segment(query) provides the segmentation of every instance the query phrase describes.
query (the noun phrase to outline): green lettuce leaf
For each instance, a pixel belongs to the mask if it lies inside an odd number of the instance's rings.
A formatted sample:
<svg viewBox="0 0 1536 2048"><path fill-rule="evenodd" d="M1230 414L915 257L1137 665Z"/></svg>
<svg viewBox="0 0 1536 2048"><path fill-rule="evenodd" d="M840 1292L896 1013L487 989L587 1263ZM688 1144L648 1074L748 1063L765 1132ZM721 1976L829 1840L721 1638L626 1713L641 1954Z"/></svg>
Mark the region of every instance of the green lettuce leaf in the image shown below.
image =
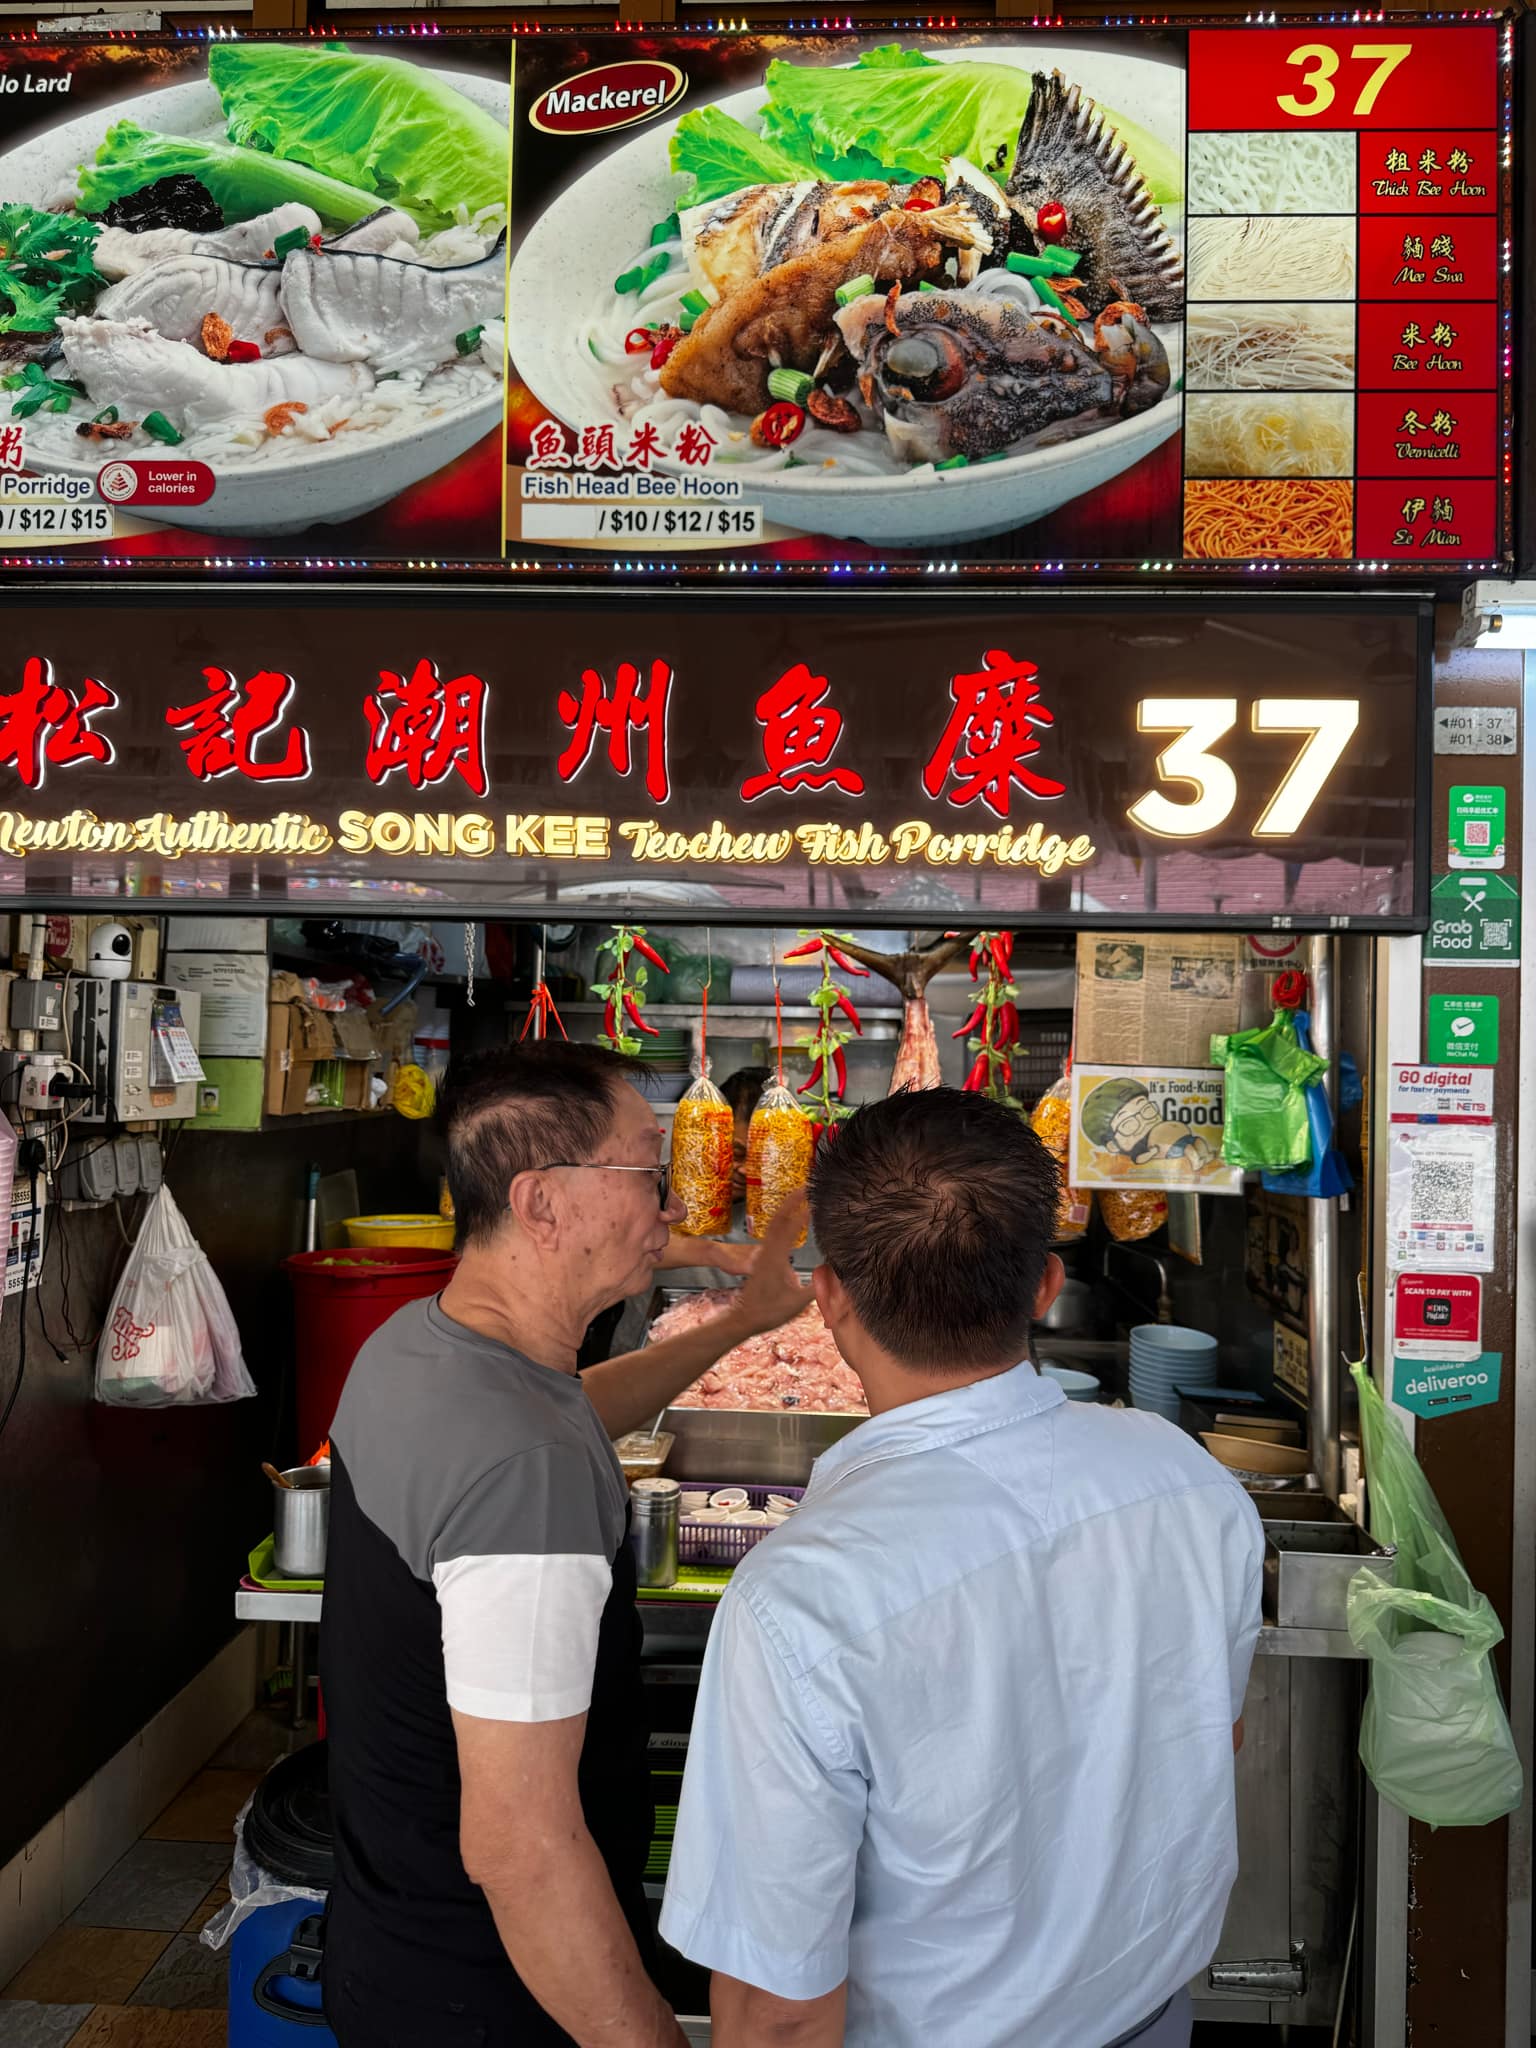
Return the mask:
<svg viewBox="0 0 1536 2048"><path fill-rule="evenodd" d="M102 212L110 203L166 176L188 174L203 182L230 222L245 220L290 200L309 204L329 227L348 226L378 209L378 196L321 174L306 166L232 144L198 141L144 130L126 119L110 125L93 162L82 165L79 176L80 204L86 212Z"/></svg>
<svg viewBox="0 0 1536 2048"><path fill-rule="evenodd" d="M845 166L879 165L888 174L910 177L941 174L945 155L962 155L984 169L1009 164L1030 96L1030 74L1009 66L969 62L939 65L914 52L887 44L848 67L811 67L775 60L767 71L768 102L763 111L763 133L795 155L810 158L830 176L843 175Z"/></svg>
<svg viewBox="0 0 1536 2048"><path fill-rule="evenodd" d="M506 124L480 108L429 67L334 45L216 43L209 50L209 76L223 103L232 142L272 155L286 158L365 190L408 213L428 232L452 223L457 205L476 211L508 201L509 138Z"/></svg>
<svg viewBox="0 0 1536 2048"><path fill-rule="evenodd" d="M671 170L687 174L692 183L680 193L679 205L701 204L754 184L792 182L819 174L813 164L798 159L714 106L709 104L692 110L679 119L670 143Z"/></svg>

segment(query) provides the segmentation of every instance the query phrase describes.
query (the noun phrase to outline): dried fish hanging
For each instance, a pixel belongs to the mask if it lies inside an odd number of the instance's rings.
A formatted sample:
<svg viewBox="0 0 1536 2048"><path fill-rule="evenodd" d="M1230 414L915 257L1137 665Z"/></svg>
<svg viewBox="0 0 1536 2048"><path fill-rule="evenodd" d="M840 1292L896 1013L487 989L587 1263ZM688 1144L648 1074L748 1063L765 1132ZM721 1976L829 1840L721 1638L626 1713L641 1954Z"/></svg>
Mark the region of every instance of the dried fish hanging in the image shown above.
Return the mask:
<svg viewBox="0 0 1536 2048"><path fill-rule="evenodd" d="M683 1235L718 1236L730 1230L732 1199L734 1116L728 1101L711 1080L707 1046L708 1010L712 971L712 946L710 942L710 965L703 988L697 1078L679 1101L674 1115L671 1158L672 1189L686 1206L686 1216L676 1227Z"/></svg>
<svg viewBox="0 0 1536 2048"><path fill-rule="evenodd" d="M887 979L900 991L904 1002L903 1025L888 1092L894 1094L906 1087L924 1089L940 1087L942 1079L938 1044L925 993L933 976L966 954L971 944L970 938L950 931L937 944L896 955L883 953L846 939L839 942L841 952Z"/></svg>
<svg viewBox="0 0 1536 2048"><path fill-rule="evenodd" d="M775 971L775 1004L777 1039L777 1078L764 1089L749 1124L746 1182L747 1229L750 1236L761 1239L772 1216L790 1195L807 1185L814 1147L814 1129L811 1121L784 1082L782 996ZM807 1232L802 1229L796 1244L804 1244Z"/></svg>

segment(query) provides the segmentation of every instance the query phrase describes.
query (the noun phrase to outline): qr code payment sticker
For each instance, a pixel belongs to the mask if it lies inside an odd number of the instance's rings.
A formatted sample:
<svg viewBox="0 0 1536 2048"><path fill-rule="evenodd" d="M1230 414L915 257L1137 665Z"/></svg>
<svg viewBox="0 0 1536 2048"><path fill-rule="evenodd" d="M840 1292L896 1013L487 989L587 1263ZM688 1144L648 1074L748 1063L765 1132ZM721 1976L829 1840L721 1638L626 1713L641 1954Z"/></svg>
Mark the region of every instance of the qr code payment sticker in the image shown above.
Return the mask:
<svg viewBox="0 0 1536 2048"><path fill-rule="evenodd" d="M1487 1271L1492 1269L1497 1209L1495 1134L1491 1130L1451 1129L1419 1126L1393 1131L1388 1182L1388 1232L1392 1264L1402 1268L1443 1266L1462 1271Z"/></svg>
<svg viewBox="0 0 1536 2048"><path fill-rule="evenodd" d="M1465 842L1468 847L1487 848L1491 842L1491 833L1489 821L1483 820L1473 820L1466 823L1464 829Z"/></svg>

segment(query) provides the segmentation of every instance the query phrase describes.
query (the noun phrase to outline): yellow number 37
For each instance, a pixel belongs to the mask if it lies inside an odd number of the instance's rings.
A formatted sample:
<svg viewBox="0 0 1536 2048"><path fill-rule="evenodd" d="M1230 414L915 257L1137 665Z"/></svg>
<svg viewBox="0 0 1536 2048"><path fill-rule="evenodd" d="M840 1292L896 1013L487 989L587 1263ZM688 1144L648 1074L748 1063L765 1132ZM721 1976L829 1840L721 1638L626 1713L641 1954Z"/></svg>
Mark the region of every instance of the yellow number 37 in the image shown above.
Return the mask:
<svg viewBox="0 0 1536 2048"><path fill-rule="evenodd" d="M1303 119L1320 115L1334 103L1337 91L1334 80L1342 60L1339 52L1328 44L1308 43L1293 49L1283 61L1302 70L1303 92L1277 95L1277 104L1284 113ZM1411 55L1413 44L1407 43L1355 43L1349 50L1350 60L1374 63L1353 106L1353 113L1358 119L1370 115L1390 75Z"/></svg>
<svg viewBox="0 0 1536 2048"><path fill-rule="evenodd" d="M1156 758L1158 780L1186 785L1193 794L1177 801L1158 790L1149 791L1127 807L1127 818L1140 828L1159 837L1188 838L1208 833L1224 823L1236 806L1240 790L1232 767L1211 750L1238 722L1239 707L1236 698L1150 698L1137 703L1137 731L1176 734ZM1360 700L1259 698L1251 704L1251 729L1256 733L1301 734L1306 739L1252 830L1256 839L1279 839L1298 832L1359 724Z"/></svg>

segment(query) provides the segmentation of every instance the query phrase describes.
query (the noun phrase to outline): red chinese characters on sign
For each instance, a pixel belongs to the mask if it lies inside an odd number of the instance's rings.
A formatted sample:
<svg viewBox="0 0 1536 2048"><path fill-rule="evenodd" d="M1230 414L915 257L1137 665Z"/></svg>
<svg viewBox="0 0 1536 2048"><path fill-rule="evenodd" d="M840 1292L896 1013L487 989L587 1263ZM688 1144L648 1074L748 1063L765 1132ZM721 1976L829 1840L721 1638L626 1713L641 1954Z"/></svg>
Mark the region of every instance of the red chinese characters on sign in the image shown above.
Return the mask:
<svg viewBox="0 0 1536 2048"><path fill-rule="evenodd" d="M852 796L864 792L863 778L849 767L829 765L843 731L842 714L824 702L829 688L827 677L814 675L803 661L794 665L757 699L755 714L763 729L763 749L767 770L747 778L741 786L742 799L751 802L773 788L791 793L802 788L817 790L835 787Z"/></svg>
<svg viewBox="0 0 1536 2048"><path fill-rule="evenodd" d="M28 788L42 788L48 766L67 767L84 760L107 766L113 760L113 749L105 736L91 729L93 717L116 706L117 695L97 680L85 678L78 696L55 680L51 661L28 658L24 664L21 684L14 693L0 694L0 765L14 769Z"/></svg>
<svg viewBox="0 0 1536 2048"><path fill-rule="evenodd" d="M985 654L981 671L954 676L949 686L955 703L942 737L922 776L928 796L937 798L947 790L950 803L960 807L979 799L1001 819L1009 816L1014 782L1037 799L1062 796L1065 786L1024 765L1041 749L1036 730L1054 726L1054 714L1040 701L1037 665L994 648Z"/></svg>
<svg viewBox="0 0 1536 2048"><path fill-rule="evenodd" d="M11 471L21 471L24 467L24 429L19 425L7 423L0 426L0 470Z"/></svg>
<svg viewBox="0 0 1536 2048"><path fill-rule="evenodd" d="M613 696L608 696L601 674L590 668L583 671L580 699L566 689L559 694L558 709L562 722L572 729L572 739L557 761L557 774L567 783L587 764L599 729L608 735L608 758L615 772L627 776L631 767L631 733L644 734L646 790L656 803L667 801L670 791L667 751L667 704L674 677L672 667L659 657L651 662L648 687L641 691L639 669L631 662L619 663Z"/></svg>
<svg viewBox="0 0 1536 2048"><path fill-rule="evenodd" d="M468 672L444 681L433 661L419 660L408 681L399 672L381 671L379 688L363 701L370 736L365 765L369 779L377 784L401 769L416 790L439 783L455 770L478 798L487 795L484 737L486 686L482 677Z"/></svg>
<svg viewBox="0 0 1536 2048"><path fill-rule="evenodd" d="M192 775L200 781L213 780L233 772L258 782L305 779L310 771L308 733L300 726L289 731L280 756L258 761L256 748L279 728L295 686L291 675L261 670L241 685L229 670L208 666L202 671L210 693L196 702L166 711L165 724L186 733L180 744Z"/></svg>

